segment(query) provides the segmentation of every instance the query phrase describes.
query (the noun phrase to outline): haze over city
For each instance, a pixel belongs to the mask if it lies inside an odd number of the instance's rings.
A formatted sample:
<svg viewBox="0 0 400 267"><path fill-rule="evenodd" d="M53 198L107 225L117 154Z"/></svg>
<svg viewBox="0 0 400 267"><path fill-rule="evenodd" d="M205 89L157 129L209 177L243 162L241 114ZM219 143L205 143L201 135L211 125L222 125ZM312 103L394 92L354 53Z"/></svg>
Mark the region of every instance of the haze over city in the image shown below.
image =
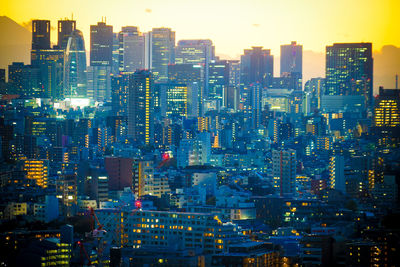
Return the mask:
<svg viewBox="0 0 400 267"><path fill-rule="evenodd" d="M351 0L250 0L92 1L0 0L0 266L108 266L112 267L183 266L309 267L322 266L400 266L400 91L399 87L400 53L399 1Z"/></svg>

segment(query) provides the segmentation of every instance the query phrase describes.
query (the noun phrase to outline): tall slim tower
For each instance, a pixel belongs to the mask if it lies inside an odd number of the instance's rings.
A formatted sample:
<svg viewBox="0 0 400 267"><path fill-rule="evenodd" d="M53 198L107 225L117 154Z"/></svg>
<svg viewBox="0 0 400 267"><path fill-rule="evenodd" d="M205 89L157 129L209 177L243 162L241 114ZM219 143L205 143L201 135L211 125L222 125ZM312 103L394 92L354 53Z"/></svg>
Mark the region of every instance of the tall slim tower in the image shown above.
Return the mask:
<svg viewBox="0 0 400 267"><path fill-rule="evenodd" d="M154 124L153 119L153 107L152 90L153 84L151 72L146 70L139 70L134 73L129 81L128 113L128 136L139 142L141 142L147 145L151 143L153 139L153 128Z"/></svg>
<svg viewBox="0 0 400 267"><path fill-rule="evenodd" d="M48 20L33 20L32 23L32 48L33 50L44 49L50 49L50 21Z"/></svg>
<svg viewBox="0 0 400 267"><path fill-rule="evenodd" d="M280 73L281 77L288 76L292 79L295 79L295 90L302 90L302 45L298 45L294 40L290 45L281 45L281 49L280 51L281 55L280 60Z"/></svg>
<svg viewBox="0 0 400 267"><path fill-rule="evenodd" d="M76 21L74 20L59 20L58 23L58 48L63 50L66 48L68 41L69 38L76 29Z"/></svg>
<svg viewBox="0 0 400 267"><path fill-rule="evenodd" d="M175 32L168 28L153 28L149 35L149 46L150 50L148 54L149 57L150 67L154 76L154 82L166 82L168 79L168 64L174 63L175 59L174 53L175 45Z"/></svg>
<svg viewBox="0 0 400 267"><path fill-rule="evenodd" d="M365 103L372 108L373 98L373 68L372 47L372 43L336 43L331 46L326 46L326 95L338 95L342 96L351 95L360 95L365 96Z"/></svg>
<svg viewBox="0 0 400 267"><path fill-rule="evenodd" d="M87 93L86 91L87 87L86 64L86 53L84 41L82 32L76 29L69 38L68 40L66 49L64 53L64 97L86 97Z"/></svg>
<svg viewBox="0 0 400 267"><path fill-rule="evenodd" d="M112 59L113 37L113 26L108 25L104 22L98 22L97 25L91 25L90 28L90 66L112 66Z"/></svg>

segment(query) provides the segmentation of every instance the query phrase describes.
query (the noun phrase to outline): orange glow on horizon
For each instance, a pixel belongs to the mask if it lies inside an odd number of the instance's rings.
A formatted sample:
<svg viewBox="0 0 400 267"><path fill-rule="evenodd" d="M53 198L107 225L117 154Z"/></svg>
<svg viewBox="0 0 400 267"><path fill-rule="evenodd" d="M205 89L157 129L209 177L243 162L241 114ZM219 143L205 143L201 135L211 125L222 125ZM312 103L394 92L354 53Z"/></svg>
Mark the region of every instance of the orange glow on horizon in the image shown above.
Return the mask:
<svg viewBox="0 0 400 267"><path fill-rule="evenodd" d="M57 34L55 29L57 20L67 17L71 19L71 13L77 22L77 28L84 32L86 47L89 47L89 26L95 24L103 17L107 17L107 24L114 26L114 32L120 31L121 27L129 25L136 26L143 32L149 31L154 27L171 27L176 33L176 40L185 39L211 39L215 44L217 54L231 58L237 58L247 48L258 45L272 50L273 55L279 55L279 46L294 40L303 45L304 50L311 50L324 53L326 45L330 45L335 42L373 42L373 50L380 50L383 45L390 44L400 46L400 29L396 15L400 13L400 1L392 0L306 0L302 1L294 0L204 0L200 1L190 0L172 0L168 1L154 0L142 1L122 0L118 1L92 0L83 1L75 0L64 1L28 0L1 0L1 8L0 15L7 16L21 24L28 22L32 19L50 19L52 26L52 42L56 43Z"/></svg>

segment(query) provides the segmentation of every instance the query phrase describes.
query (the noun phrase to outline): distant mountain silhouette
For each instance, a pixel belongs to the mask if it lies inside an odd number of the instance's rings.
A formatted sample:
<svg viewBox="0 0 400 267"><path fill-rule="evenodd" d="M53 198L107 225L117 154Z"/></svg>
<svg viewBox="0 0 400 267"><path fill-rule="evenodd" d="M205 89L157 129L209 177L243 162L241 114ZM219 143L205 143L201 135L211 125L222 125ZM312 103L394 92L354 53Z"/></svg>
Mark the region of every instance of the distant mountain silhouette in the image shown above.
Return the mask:
<svg viewBox="0 0 400 267"><path fill-rule="evenodd" d="M31 37L31 32L11 19L5 16L0 16L0 68L7 69L7 66L14 62L23 62L26 64L30 64Z"/></svg>

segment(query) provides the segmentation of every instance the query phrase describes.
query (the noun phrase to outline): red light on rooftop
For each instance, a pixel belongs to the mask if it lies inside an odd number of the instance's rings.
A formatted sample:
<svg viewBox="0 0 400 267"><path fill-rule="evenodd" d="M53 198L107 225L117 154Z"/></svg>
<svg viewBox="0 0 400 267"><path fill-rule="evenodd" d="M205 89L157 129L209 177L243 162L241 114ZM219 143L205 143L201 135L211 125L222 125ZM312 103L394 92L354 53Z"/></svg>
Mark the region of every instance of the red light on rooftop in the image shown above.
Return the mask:
<svg viewBox="0 0 400 267"><path fill-rule="evenodd" d="M135 206L138 210L139 209L143 206L142 205L141 201L137 200L139 201L135 201Z"/></svg>

